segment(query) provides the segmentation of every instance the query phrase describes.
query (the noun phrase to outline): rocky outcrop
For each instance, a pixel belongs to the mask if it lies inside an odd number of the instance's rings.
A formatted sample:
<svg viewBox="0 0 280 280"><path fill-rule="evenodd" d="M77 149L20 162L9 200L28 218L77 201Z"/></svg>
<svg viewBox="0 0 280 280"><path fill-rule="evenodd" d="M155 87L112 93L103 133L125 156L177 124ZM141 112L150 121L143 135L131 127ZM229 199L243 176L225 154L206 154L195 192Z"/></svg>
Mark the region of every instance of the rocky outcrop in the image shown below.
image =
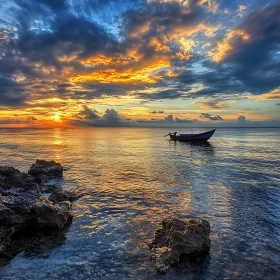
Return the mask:
<svg viewBox="0 0 280 280"><path fill-rule="evenodd" d="M31 167L28 174L22 173L18 170L12 167L0 166L0 255L10 254L6 251L9 246L9 251L13 251L10 244L13 242L13 236L22 230L29 232L27 228L32 228L32 232L37 229L41 231L45 229L61 229L67 224L71 223L73 215L71 211L71 203L75 198L75 192L62 191L58 186L48 184L48 179L59 178L63 177L63 167L58 163L51 161L38 160Z"/></svg>
<svg viewBox="0 0 280 280"><path fill-rule="evenodd" d="M57 162L51 161L39 160L37 159L35 164L32 164L29 171L28 170L28 174L38 178L45 178L49 179L54 178L58 178L63 176L63 168L60 163L55 163Z"/></svg>
<svg viewBox="0 0 280 280"><path fill-rule="evenodd" d="M187 220L183 220L173 217L168 217L162 220L162 228L157 230L154 238L149 245L150 246L151 256L154 261L156 269L159 273L166 273L172 264L179 263L180 259L183 255L192 255L203 254L209 250L211 242L209 238L210 230L210 224L205 220L195 220L191 219Z"/></svg>

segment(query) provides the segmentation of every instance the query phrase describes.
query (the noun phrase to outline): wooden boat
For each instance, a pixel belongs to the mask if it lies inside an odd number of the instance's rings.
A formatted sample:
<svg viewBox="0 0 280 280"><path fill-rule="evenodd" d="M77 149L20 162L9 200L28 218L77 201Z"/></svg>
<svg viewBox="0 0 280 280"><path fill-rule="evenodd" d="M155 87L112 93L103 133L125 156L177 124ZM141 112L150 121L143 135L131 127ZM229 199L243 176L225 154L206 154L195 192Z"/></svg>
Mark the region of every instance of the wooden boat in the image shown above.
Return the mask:
<svg viewBox="0 0 280 280"><path fill-rule="evenodd" d="M209 131L197 134L181 134L177 135L177 132L167 134L170 136L170 140L184 142L205 142L209 140L215 132L215 129Z"/></svg>

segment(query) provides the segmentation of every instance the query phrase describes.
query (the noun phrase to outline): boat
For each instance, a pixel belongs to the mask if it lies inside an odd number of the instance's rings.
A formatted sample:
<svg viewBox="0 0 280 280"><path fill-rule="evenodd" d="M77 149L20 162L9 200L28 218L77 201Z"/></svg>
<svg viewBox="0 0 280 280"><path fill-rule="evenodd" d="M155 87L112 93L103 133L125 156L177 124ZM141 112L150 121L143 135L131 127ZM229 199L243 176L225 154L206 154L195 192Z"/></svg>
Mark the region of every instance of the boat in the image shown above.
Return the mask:
<svg viewBox="0 0 280 280"><path fill-rule="evenodd" d="M197 134L178 134L177 136L177 132L167 134L166 136L170 136L170 140L184 142L205 142L209 140L213 135L215 133L215 129L209 131Z"/></svg>

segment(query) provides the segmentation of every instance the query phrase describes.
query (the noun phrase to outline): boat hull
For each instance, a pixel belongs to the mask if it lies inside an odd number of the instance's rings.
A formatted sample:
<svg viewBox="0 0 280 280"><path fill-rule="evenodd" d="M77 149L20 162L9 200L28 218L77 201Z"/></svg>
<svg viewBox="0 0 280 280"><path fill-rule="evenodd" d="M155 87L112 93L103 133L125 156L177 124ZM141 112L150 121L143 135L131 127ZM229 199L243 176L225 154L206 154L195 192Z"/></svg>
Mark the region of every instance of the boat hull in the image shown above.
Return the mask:
<svg viewBox="0 0 280 280"><path fill-rule="evenodd" d="M176 135L170 135L170 139L174 141L187 142L205 142L209 140L213 135L215 133L215 129L202 133L198 134L194 134L186 136Z"/></svg>

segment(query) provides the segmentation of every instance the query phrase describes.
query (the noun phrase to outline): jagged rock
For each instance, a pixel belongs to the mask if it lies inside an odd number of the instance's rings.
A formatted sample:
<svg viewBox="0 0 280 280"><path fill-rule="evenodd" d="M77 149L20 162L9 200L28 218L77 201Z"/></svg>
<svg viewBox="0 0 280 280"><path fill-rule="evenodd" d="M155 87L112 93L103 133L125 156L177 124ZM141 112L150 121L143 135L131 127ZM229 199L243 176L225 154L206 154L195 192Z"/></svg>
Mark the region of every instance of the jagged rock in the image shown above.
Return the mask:
<svg viewBox="0 0 280 280"><path fill-rule="evenodd" d="M17 213L24 214L25 214L29 213L32 205L37 200L33 197L24 197L8 195L9 196L3 196L1 200L3 204L11 210Z"/></svg>
<svg viewBox="0 0 280 280"><path fill-rule="evenodd" d="M60 178L63 174L63 167L58 163L51 161L38 160L31 167L28 174L22 173L18 170L12 167L0 166L0 255L10 255L6 250L14 251L11 244L13 237L18 231L34 232L34 228L39 228L42 230L52 228L62 229L64 226L72 221L73 215L71 211L71 202L75 197L75 193L62 191L57 186L48 184L48 180L52 178ZM50 192L50 200L48 197Z"/></svg>
<svg viewBox="0 0 280 280"><path fill-rule="evenodd" d="M38 183L38 179L21 172L18 170L12 167L0 166L0 193L5 194L7 190L8 192L13 194L28 193L29 195L39 197L41 193L40 187Z"/></svg>
<svg viewBox="0 0 280 280"><path fill-rule="evenodd" d="M12 210L7 207L2 203L0 205L0 225L11 226L17 226L21 225L24 221L23 218L18 215Z"/></svg>
<svg viewBox="0 0 280 280"><path fill-rule="evenodd" d="M210 231L210 227L209 223L205 220L195 220L191 219L187 220L181 220L177 218L173 217L169 217L162 220L162 228L156 231L154 240L150 243L151 256L155 263L155 267L159 273L166 273L170 267L170 265L178 263L181 255L201 254L208 251L210 247L211 242L209 238Z"/></svg>
<svg viewBox="0 0 280 280"><path fill-rule="evenodd" d="M71 222L73 217L73 216L71 212L71 202L67 201L60 202L56 204L53 203L47 199L43 199L39 201L37 201L32 207L32 212L33 210L36 214L36 218L33 222L32 226L42 227L42 226L63 228L66 224Z"/></svg>
<svg viewBox="0 0 280 280"><path fill-rule="evenodd" d="M56 185L52 184L43 184L42 187L42 192L45 193L51 193L55 191L58 191L59 189Z"/></svg>
<svg viewBox="0 0 280 280"><path fill-rule="evenodd" d="M32 164L29 171L28 170L28 174L36 177L43 178L44 178L45 175L47 178L48 179L54 178L58 178L63 176L63 168L60 163L56 163L55 161L51 161L39 160L37 159L35 164Z"/></svg>
<svg viewBox="0 0 280 280"><path fill-rule="evenodd" d="M71 202L75 200L76 199L76 195L75 192L71 192L59 190L58 189L54 191L53 191L49 197L49 200L56 203L64 201L71 201Z"/></svg>

